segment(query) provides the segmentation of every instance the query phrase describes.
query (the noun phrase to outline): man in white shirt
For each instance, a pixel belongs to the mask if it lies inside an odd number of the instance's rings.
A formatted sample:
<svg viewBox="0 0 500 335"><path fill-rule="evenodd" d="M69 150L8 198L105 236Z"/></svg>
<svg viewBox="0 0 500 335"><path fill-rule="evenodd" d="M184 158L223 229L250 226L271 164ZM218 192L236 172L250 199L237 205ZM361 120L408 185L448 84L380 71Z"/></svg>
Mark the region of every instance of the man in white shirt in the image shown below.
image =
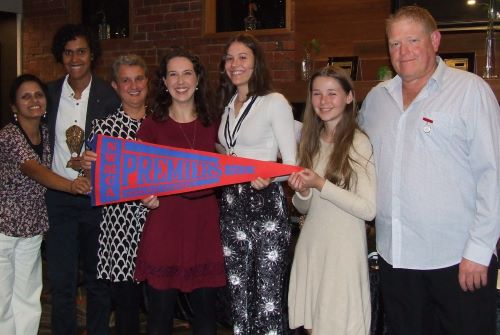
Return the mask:
<svg viewBox="0 0 500 335"><path fill-rule="evenodd" d="M73 195L48 189L46 196L49 221L49 230L47 234L47 251L48 275L51 286L52 302L52 334L76 334L76 289L80 258L82 261L87 301L87 333L92 334L109 334L108 324L110 308L109 290L105 282L97 279L97 255L101 213L100 208L91 207L89 197ZM52 170L59 175L72 179L78 175L82 146L74 144L85 139L93 119L106 117L120 106L120 100L111 86L91 73L92 66L100 54L99 44L92 36L89 30L83 26L70 24L60 28L54 37L52 51L56 60L63 65L66 75L48 85L50 102L48 115L49 137L53 154Z"/></svg>
<svg viewBox="0 0 500 335"><path fill-rule="evenodd" d="M360 122L372 141L377 172L377 248L381 257L380 272L382 295L392 335L465 334L495 335L495 291L497 264L496 247L500 232L500 112L498 103L488 84L476 75L448 67L437 55L441 37L434 20L427 10L413 5L401 9L387 20L386 30L391 61L398 76L373 88L366 98L361 111Z"/></svg>

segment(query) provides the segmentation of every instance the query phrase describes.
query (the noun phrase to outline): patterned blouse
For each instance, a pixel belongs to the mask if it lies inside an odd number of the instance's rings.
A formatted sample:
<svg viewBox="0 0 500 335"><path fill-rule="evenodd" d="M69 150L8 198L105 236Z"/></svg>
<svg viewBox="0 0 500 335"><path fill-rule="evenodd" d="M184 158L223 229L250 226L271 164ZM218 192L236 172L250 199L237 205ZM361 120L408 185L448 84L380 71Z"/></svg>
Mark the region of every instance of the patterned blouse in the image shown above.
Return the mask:
<svg viewBox="0 0 500 335"><path fill-rule="evenodd" d="M98 278L118 282L132 280L135 267L136 254L141 232L142 232L147 212L147 209L141 205L140 201L129 202L107 205L103 207L103 215L101 223L101 232L99 237L98 264ZM120 109L115 113L103 119L97 119L92 122L92 128L89 138L90 142L98 134L100 134L127 139L136 139L136 133L140 126L142 120L138 121L130 117Z"/></svg>
<svg viewBox="0 0 500 335"><path fill-rule="evenodd" d="M0 233L6 235L14 237L31 237L42 234L48 230L48 219L44 196L46 188L21 172L20 167L23 162L34 160L43 165L50 168L51 157L48 136L48 131L46 125L41 125L42 147L42 158L37 154L21 128L16 124L10 123L0 130Z"/></svg>

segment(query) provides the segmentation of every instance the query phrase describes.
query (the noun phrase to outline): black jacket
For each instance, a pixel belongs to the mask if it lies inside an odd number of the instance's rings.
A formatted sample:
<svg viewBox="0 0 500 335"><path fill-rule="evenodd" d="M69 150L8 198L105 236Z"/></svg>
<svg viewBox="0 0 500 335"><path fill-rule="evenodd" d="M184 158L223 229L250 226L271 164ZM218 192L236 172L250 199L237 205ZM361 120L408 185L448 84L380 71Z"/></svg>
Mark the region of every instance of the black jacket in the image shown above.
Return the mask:
<svg viewBox="0 0 500 335"><path fill-rule="evenodd" d="M108 83L97 77L93 76L92 78L88 103L85 130L85 138L87 138L91 129L91 122L95 119L99 119L104 118L110 114L115 112L120 105L120 100L114 89ZM65 77L63 77L48 84L48 93L49 97L48 104L47 120L49 131L49 138L51 145L51 152L53 155L55 139L55 129L59 104Z"/></svg>

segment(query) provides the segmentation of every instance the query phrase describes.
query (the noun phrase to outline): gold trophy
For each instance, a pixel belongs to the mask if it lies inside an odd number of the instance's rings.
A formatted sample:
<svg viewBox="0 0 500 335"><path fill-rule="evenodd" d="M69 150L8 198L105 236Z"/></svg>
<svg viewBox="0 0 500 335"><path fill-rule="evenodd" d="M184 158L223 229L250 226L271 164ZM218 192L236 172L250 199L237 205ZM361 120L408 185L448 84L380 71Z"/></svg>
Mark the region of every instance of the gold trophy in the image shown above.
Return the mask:
<svg viewBox="0 0 500 335"><path fill-rule="evenodd" d="M73 125L66 130L66 142L71 154L71 159L67 163L66 167L70 168L74 168L73 165L73 158L79 157L84 141L84 130L77 125Z"/></svg>

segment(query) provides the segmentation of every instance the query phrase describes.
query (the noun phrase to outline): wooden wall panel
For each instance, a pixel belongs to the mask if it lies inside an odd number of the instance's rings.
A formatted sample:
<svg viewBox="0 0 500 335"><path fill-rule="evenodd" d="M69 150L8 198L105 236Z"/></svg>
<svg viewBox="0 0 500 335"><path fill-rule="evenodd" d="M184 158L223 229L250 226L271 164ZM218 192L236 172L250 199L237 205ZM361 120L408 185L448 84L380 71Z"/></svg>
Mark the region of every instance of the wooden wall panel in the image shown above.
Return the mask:
<svg viewBox="0 0 500 335"><path fill-rule="evenodd" d="M379 40L384 38L384 21L390 12L390 0L376 0L297 0L295 5L296 9L296 15L295 19L296 25L297 55L299 60L303 55L302 44L314 37L321 42L321 53L315 57L326 59L330 56L345 56L354 55L354 46L356 41L369 40Z"/></svg>
<svg viewBox="0 0 500 335"><path fill-rule="evenodd" d="M303 47L304 42L316 37L321 42L321 52L317 55L313 55L316 64L323 64L329 56L358 56L360 60L359 80L376 80L376 71L380 65L390 65L387 53L385 34L385 20L390 14L390 0L296 0L295 5L296 14L295 18L296 58L298 63L304 54ZM485 31L448 31L442 33L440 52L468 52L472 51L476 53L476 73L481 74L485 62L484 57ZM496 64L497 72L500 73L500 57L496 57Z"/></svg>

